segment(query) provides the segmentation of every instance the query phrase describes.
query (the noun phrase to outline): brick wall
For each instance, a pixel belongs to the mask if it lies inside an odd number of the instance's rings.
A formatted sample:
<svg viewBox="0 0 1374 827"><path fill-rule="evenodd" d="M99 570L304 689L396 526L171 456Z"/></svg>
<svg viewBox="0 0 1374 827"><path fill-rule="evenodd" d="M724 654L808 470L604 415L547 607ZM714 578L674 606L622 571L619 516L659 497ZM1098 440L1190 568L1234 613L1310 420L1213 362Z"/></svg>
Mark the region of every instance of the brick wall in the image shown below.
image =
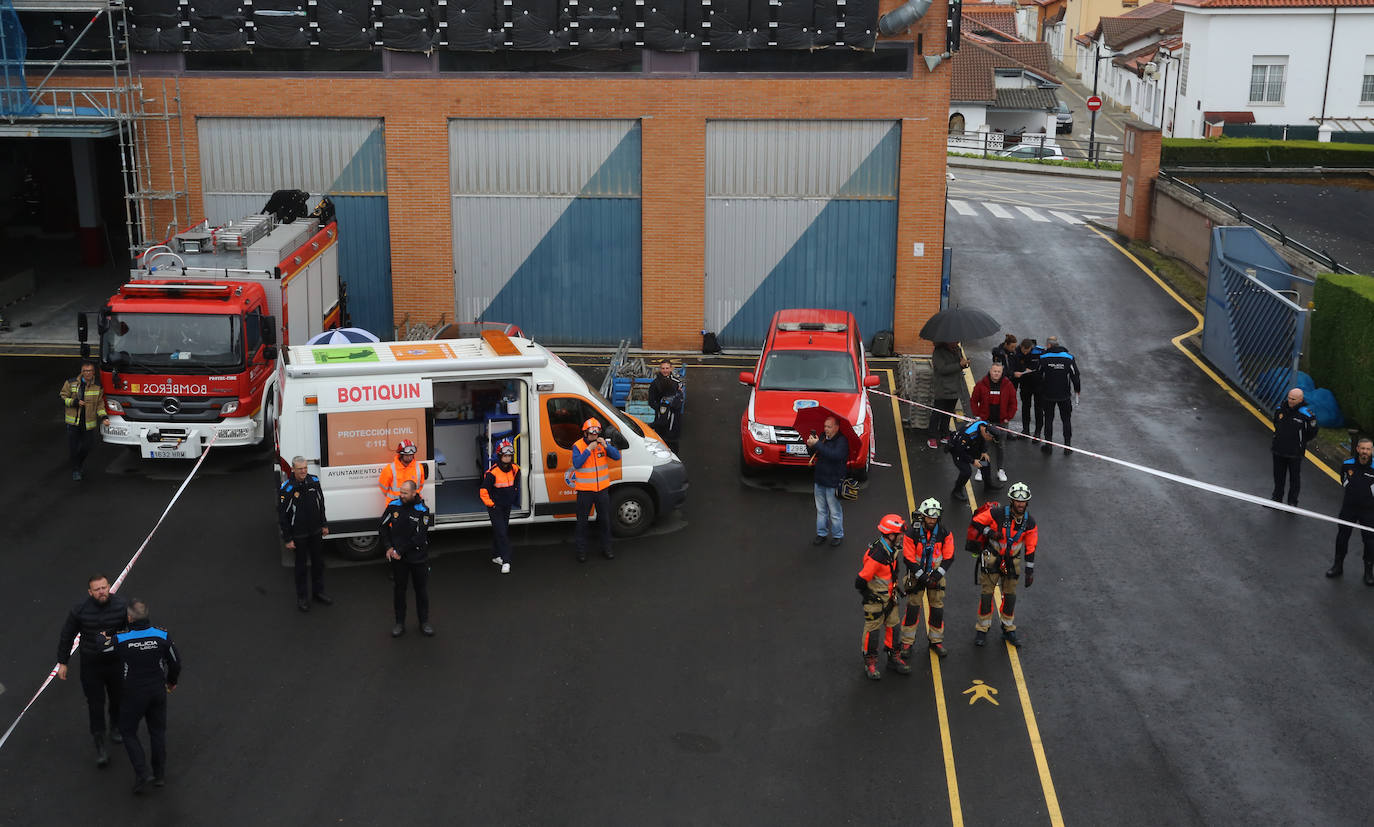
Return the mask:
<svg viewBox="0 0 1374 827"><path fill-rule="evenodd" d="M643 345L651 349L694 349L700 346L705 269L705 135L707 119L864 119L902 121L896 283L896 346L904 352L928 352L915 332L938 307L945 191L945 138L949 93L949 62L929 73L919 55L913 55L911 77L686 75L574 76L308 77L183 75L180 82L192 213L203 209L195 117L374 117L385 121L395 316L428 319L455 306L448 179L448 120L455 117L642 119ZM943 50L945 3L939 1L903 40L922 34L927 54ZM153 132L149 147L156 188L171 188L166 176L168 147ZM924 257L912 255L916 242L924 243ZM153 226L164 227L171 215L159 215ZM899 6L898 0L883 0L883 11Z"/></svg>
<svg viewBox="0 0 1374 827"><path fill-rule="evenodd" d="M1117 226L1119 232L1132 240L1148 240L1150 236L1151 212L1153 203L1152 190L1159 172L1162 144L1162 132L1157 128L1135 121L1125 124L1121 185Z"/></svg>

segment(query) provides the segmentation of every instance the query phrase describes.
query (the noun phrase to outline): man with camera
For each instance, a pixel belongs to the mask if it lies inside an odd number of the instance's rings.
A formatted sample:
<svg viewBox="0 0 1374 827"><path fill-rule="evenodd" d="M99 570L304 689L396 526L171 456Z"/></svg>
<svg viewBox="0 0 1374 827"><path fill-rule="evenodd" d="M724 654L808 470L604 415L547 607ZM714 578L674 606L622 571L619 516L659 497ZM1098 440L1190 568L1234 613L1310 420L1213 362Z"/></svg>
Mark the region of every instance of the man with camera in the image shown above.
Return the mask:
<svg viewBox="0 0 1374 827"><path fill-rule="evenodd" d="M815 545L824 544L828 536L831 546L839 546L844 535L843 514L841 507L839 489L848 471L849 445L847 437L840 431L837 418L830 416L823 421L824 438L812 430L806 440L807 450L811 453L814 466L814 499L817 513Z"/></svg>
<svg viewBox="0 0 1374 827"><path fill-rule="evenodd" d="M600 524L602 554L607 560L615 557L611 544L611 511L609 495L611 461L620 461L622 455L617 447L603 436L601 423L594 417L586 420L582 426L583 437L574 444L572 452L577 521L575 536L577 562L587 562L586 542L587 524L594 507Z"/></svg>

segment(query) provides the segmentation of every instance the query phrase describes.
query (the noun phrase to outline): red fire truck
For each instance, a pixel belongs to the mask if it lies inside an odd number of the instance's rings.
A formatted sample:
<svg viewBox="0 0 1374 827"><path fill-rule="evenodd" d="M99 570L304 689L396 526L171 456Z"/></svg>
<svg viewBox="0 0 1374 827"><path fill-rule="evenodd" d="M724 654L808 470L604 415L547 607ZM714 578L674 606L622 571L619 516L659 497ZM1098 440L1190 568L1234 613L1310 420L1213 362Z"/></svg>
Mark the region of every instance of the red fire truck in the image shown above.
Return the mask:
<svg viewBox="0 0 1374 827"><path fill-rule="evenodd" d="M130 278L98 313L99 363L108 416L101 432L106 443L133 446L143 458L196 458L213 436L218 446L271 445L279 404L278 346L303 343L316 333L346 323L338 269L338 226L327 198L310 216L256 214L216 228L204 222L146 251L137 261ZM87 314L78 314L78 337L87 356Z"/></svg>

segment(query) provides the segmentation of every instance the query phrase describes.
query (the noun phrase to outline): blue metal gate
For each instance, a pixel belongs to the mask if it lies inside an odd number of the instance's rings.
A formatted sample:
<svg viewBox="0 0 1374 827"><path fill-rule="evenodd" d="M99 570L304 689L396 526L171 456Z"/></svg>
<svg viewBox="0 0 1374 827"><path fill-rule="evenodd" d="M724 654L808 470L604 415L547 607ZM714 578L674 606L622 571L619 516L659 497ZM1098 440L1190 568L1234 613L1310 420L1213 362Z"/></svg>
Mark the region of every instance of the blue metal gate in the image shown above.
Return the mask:
<svg viewBox="0 0 1374 827"><path fill-rule="evenodd" d="M1273 409L1293 385L1305 336L1308 310L1298 301L1315 281L1296 275L1252 227L1214 227L1212 235L1203 336L1203 355L1263 409Z"/></svg>

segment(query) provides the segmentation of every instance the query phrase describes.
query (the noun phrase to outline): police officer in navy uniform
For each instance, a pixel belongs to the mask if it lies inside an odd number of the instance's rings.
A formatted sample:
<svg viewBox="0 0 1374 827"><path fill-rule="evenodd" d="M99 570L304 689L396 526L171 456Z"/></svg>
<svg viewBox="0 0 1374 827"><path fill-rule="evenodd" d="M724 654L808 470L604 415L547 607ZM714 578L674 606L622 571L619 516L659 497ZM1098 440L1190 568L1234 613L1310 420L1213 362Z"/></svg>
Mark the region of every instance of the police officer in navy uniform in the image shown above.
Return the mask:
<svg viewBox="0 0 1374 827"><path fill-rule="evenodd" d="M1301 483L1301 468L1307 445L1318 434L1318 423L1314 412L1304 404L1304 392L1299 388L1293 388L1288 393L1285 400L1277 406L1273 416L1274 434L1271 445L1273 461L1274 488L1271 497L1274 502L1282 502L1286 477L1288 504L1297 506Z"/></svg>
<svg viewBox="0 0 1374 827"><path fill-rule="evenodd" d="M1365 586L1374 586L1374 504L1374 444L1369 437L1363 437L1357 443L1356 456L1345 460L1341 467L1341 480L1344 487L1344 494L1339 519L1357 523L1368 528L1360 532L1363 546L1364 582ZM1328 578L1340 577L1343 572L1343 563L1353 528L1343 525L1338 528L1333 566L1325 573Z"/></svg>
<svg viewBox="0 0 1374 827"><path fill-rule="evenodd" d="M951 496L961 502L968 502L968 497L963 488L972 475L975 462L982 468L990 468L990 458L986 448L987 442L995 438L985 420L975 420L958 431L950 441L949 450L958 473ZM1001 487L992 479L992 473L983 474L983 489L985 493Z"/></svg>
<svg viewBox="0 0 1374 827"><path fill-rule="evenodd" d="M391 634L394 639L405 633L406 593L408 581L414 581L417 616L424 636L433 636L436 632L429 622L429 616L427 532L433 524L433 515L417 492L414 482L408 479L400 485L400 497L390 502L383 516L378 536L392 567L395 622Z"/></svg>
<svg viewBox="0 0 1374 827"><path fill-rule="evenodd" d="M281 535L286 547L295 553L295 581L298 609L304 613L310 610L307 589L308 578L314 601L331 606L335 601L324 592L323 539L328 533L324 498L319 478L308 473L307 460L300 455L292 459L292 475L280 486L278 509Z"/></svg>
<svg viewBox="0 0 1374 827"><path fill-rule="evenodd" d="M127 615L129 629L116 635L114 646L123 668L120 729L135 777L134 794L142 793L150 783L159 787L165 785L167 696L176 688L182 667L180 655L167 630L151 625L145 601L136 599L130 602ZM151 774L138 734L139 723L146 719L151 753Z"/></svg>
<svg viewBox="0 0 1374 827"><path fill-rule="evenodd" d="M80 634L80 678L88 709L90 729L95 745L97 766L103 768L110 763L105 741L106 732L105 707L108 695L110 740L118 744L122 738L119 732L121 667L113 645L113 635L127 626L127 603L123 597L111 592L108 578L101 573L88 577L88 597L71 609L60 634L57 652L57 678L67 680L68 664L73 640Z"/></svg>
<svg viewBox="0 0 1374 827"><path fill-rule="evenodd" d="M1073 402L1081 391L1079 370L1074 356L1059 344L1057 337L1052 336L1047 339L1047 346L1039 358L1039 395L1044 421L1044 437L1046 441L1042 446L1042 453L1050 453L1052 449L1054 419L1056 408L1061 416L1063 426L1063 445L1070 446L1072 439L1072 414ZM1071 453L1066 446L1063 453Z"/></svg>

